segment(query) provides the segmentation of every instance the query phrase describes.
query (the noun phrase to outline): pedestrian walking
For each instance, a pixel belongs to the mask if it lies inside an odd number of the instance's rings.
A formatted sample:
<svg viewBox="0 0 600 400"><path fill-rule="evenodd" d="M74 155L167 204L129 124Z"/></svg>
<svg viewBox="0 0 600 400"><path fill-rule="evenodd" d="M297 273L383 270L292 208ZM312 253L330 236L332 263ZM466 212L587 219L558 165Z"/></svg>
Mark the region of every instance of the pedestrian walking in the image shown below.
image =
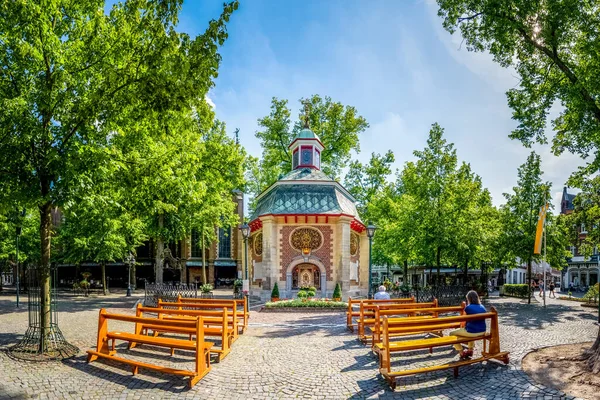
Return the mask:
<svg viewBox="0 0 600 400"><path fill-rule="evenodd" d="M541 297L543 296L544 288L544 282L540 282L539 287L539 296Z"/></svg>
<svg viewBox="0 0 600 400"><path fill-rule="evenodd" d="M554 290L555 290L555 283L552 281L550 281L549 290L549 297L551 297L556 298Z"/></svg>

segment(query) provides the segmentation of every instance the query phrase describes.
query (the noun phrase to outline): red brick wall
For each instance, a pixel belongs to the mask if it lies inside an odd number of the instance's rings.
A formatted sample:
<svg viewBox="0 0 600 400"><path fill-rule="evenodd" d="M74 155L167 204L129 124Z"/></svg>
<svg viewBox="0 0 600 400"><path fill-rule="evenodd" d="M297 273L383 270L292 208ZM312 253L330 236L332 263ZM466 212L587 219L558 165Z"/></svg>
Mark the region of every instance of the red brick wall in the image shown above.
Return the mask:
<svg viewBox="0 0 600 400"><path fill-rule="evenodd" d="M323 242L322 246L311 254L319 258L325 266L327 281L332 281L333 247L333 229L329 226L318 226L314 227L310 227L320 231L323 236ZM290 242L290 234L296 229L303 226L285 226L280 229L281 236L280 241L281 262L280 266L281 281L285 281L287 268L294 258L301 255L301 252L291 247Z"/></svg>

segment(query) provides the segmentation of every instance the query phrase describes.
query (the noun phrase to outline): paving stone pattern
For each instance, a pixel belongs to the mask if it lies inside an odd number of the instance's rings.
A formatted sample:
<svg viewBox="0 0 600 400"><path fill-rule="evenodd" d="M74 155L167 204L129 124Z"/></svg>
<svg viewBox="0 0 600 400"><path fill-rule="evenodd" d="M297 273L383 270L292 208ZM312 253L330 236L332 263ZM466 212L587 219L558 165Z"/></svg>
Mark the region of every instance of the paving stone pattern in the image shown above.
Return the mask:
<svg viewBox="0 0 600 400"><path fill-rule="evenodd" d="M5 351L0 351L0 399L171 399L354 399L377 398L420 399L557 399L570 398L562 393L536 384L520 369L520 361L525 354L533 349L553 345L594 340L598 330L595 311L565 301L549 300L546 310L538 302L528 305L515 298L492 298L488 304L496 306L500 315L502 350L511 351L510 365L493 362L461 368L459 378L454 378L450 370L399 379L397 390L393 393L378 373L376 358L345 327L345 318L343 314L285 313L263 313L251 311L251 327L234 343L231 353L191 390L182 378L141 369L138 375L132 376L129 368L121 364L103 361L85 363L85 350L95 347L98 309L103 307L115 312L132 313L136 299L111 294L106 297L80 298L65 298L60 301L59 324L66 338L82 350L76 358L60 362L37 363L11 360ZM27 324L26 308L16 311L13 297L0 296L0 349L4 350L25 332ZM129 352L122 343L118 348L120 355L172 367L192 369L191 357L184 352L177 352L172 358L166 349L161 351L144 345ZM427 365L456 359L456 352L448 348L440 348L430 355L423 351L393 358L394 367ZM132 325L112 321L109 328L131 330Z"/></svg>

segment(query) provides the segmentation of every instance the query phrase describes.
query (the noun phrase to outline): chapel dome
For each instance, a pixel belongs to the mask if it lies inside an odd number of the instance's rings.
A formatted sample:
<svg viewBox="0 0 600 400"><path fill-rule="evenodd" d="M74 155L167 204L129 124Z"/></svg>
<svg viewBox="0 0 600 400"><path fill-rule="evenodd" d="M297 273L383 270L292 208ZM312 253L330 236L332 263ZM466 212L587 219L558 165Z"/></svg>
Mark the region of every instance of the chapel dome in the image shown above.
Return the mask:
<svg viewBox="0 0 600 400"><path fill-rule="evenodd" d="M296 139L315 139L320 141L319 137L311 130L307 128L303 128L298 134L296 137Z"/></svg>

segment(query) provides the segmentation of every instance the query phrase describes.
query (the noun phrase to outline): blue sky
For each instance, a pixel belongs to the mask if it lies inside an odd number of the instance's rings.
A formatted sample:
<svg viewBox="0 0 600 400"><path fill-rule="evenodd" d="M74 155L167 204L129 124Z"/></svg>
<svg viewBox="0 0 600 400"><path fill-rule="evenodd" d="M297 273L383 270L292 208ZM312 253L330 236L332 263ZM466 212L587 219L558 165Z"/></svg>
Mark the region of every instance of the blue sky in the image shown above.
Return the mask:
<svg viewBox="0 0 600 400"><path fill-rule="evenodd" d="M507 137L515 126L504 92L518 83L515 72L496 66L488 54L468 53L459 35L451 35L442 29L435 2L427 0L358 1L354 0L242 0L228 27L229 38L220 51L223 58L216 86L208 95L214 104L218 118L225 121L230 132L240 127L240 140L252 155L260 156L261 148L254 135L257 129L257 119L268 114L272 96L289 99L295 117L300 109L298 99L314 94L327 95L336 101L355 106L371 125L361 136L360 153L354 156L365 163L372 152L383 153L390 149L396 154L396 169L413 158L412 151L424 148L431 123L437 122L444 128L447 140L456 144L459 159L469 162L491 192L496 206L504 201L502 195L516 184L518 166L524 162L530 150ZM564 181L581 161L573 155L553 156L548 146L536 146L536 150L542 155L544 178L553 182L553 203L558 206ZM178 29L193 34L203 32L209 19L219 16L223 0L185 0Z"/></svg>

